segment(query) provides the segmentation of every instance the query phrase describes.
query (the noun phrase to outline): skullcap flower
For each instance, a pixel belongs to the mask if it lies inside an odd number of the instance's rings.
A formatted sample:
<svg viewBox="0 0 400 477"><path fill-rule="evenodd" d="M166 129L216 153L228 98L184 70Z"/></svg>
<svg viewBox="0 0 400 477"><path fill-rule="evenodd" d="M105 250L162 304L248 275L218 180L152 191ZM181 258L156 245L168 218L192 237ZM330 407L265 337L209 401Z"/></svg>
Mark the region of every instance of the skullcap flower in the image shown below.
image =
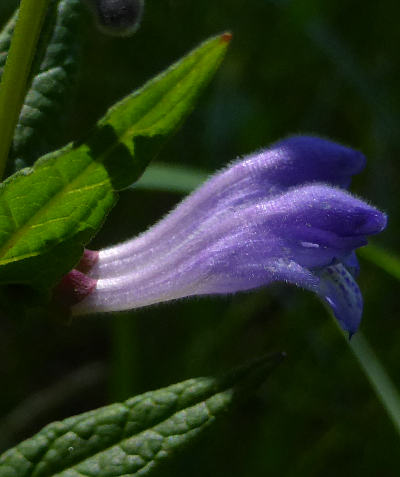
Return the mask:
<svg viewBox="0 0 400 477"><path fill-rule="evenodd" d="M274 282L285 282L313 291L329 305L343 329L353 334L359 326L362 312L362 297L354 277L359 269L354 250L367 244L367 237L383 230L386 225L386 216L378 210L344 190L350 184L351 176L362 170L366 161L361 153L324 139L304 136L295 136L277 143L270 148L241 159L215 175L182 202L160 222L136 238L98 252L86 252L78 268L65 277L60 286L70 294L70 303L73 314L127 310L194 295L228 294L258 288Z"/></svg>

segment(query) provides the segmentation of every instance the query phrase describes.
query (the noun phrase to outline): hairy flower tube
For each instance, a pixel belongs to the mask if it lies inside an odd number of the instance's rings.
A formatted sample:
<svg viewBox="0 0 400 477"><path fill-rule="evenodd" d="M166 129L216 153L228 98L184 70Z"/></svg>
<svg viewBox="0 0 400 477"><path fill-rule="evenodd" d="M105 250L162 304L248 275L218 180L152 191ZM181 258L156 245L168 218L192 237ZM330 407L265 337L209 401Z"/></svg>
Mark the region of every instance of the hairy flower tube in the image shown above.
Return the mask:
<svg viewBox="0 0 400 477"><path fill-rule="evenodd" d="M72 289L71 306L73 314L126 310L194 295L228 294L258 288L274 282L285 282L313 291L330 306L343 329L352 334L358 329L362 312L362 297L355 279L358 267L354 251L367 243L367 237L383 230L386 224L386 216L375 208L354 197L344 190L350 184L351 176L361 171L365 162L363 155L356 151L324 139L304 136L296 136L277 143L270 148L239 160L215 175L182 202L161 221L136 238L98 252L87 252L80 266L81 272L75 271L65 277L62 284L64 290Z"/></svg>

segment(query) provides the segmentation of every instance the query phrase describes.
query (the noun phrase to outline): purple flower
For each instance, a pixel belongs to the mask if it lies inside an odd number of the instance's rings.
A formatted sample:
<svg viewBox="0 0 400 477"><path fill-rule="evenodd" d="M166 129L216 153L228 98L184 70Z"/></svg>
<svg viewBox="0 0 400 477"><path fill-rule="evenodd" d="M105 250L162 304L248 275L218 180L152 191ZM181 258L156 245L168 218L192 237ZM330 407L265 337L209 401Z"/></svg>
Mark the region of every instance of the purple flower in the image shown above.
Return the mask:
<svg viewBox="0 0 400 477"><path fill-rule="evenodd" d="M257 288L279 280L313 291L329 305L343 328L353 334L358 328L362 311L362 297L354 277L358 267L354 251L367 243L367 236L378 233L386 227L386 215L338 187L348 187L352 175L361 171L365 162L364 157L356 151L320 138L296 136L276 143L273 147L240 160L214 176L181 203L160 222L138 237L84 258L82 268L89 275L79 274L82 287L76 286L78 272L74 272L74 289L80 291L71 301L73 314L125 310L194 295L227 294ZM62 283L68 288L68 274Z"/></svg>

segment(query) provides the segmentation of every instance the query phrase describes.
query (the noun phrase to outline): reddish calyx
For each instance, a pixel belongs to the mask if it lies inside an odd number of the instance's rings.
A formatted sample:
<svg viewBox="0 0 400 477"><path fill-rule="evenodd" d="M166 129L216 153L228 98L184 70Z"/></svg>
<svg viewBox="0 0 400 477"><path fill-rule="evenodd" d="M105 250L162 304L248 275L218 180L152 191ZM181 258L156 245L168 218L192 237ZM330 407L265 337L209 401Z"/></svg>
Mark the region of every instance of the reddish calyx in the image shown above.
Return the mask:
<svg viewBox="0 0 400 477"><path fill-rule="evenodd" d="M76 271L77 270L83 273L88 273L98 260L99 255L98 251L94 251L87 249L85 249L82 257L80 261L76 267Z"/></svg>
<svg viewBox="0 0 400 477"><path fill-rule="evenodd" d="M95 288L97 284L97 280L87 276L79 270L74 269L64 276L54 290L53 299L57 303L68 308L78 303L88 296Z"/></svg>

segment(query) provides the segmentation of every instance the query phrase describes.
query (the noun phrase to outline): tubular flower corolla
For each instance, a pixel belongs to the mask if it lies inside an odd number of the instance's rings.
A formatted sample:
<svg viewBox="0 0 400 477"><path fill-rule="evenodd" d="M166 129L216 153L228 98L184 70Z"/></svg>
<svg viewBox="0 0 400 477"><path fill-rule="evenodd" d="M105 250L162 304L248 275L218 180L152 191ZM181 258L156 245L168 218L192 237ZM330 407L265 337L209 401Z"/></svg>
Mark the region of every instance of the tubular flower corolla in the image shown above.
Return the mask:
<svg viewBox="0 0 400 477"><path fill-rule="evenodd" d="M98 252L87 252L80 265L81 272L75 270L65 277L61 285L64 290L71 288L75 295L70 299L73 314L126 310L194 295L228 294L258 288L274 282L286 282L313 291L330 306L343 329L352 334L357 330L362 315L362 297L355 279L358 267L354 251L367 243L367 237L383 230L386 224L386 215L342 189L349 186L352 175L361 171L365 162L363 154L327 140L315 137L295 136L236 162L215 175L182 202L160 222L136 238Z"/></svg>

